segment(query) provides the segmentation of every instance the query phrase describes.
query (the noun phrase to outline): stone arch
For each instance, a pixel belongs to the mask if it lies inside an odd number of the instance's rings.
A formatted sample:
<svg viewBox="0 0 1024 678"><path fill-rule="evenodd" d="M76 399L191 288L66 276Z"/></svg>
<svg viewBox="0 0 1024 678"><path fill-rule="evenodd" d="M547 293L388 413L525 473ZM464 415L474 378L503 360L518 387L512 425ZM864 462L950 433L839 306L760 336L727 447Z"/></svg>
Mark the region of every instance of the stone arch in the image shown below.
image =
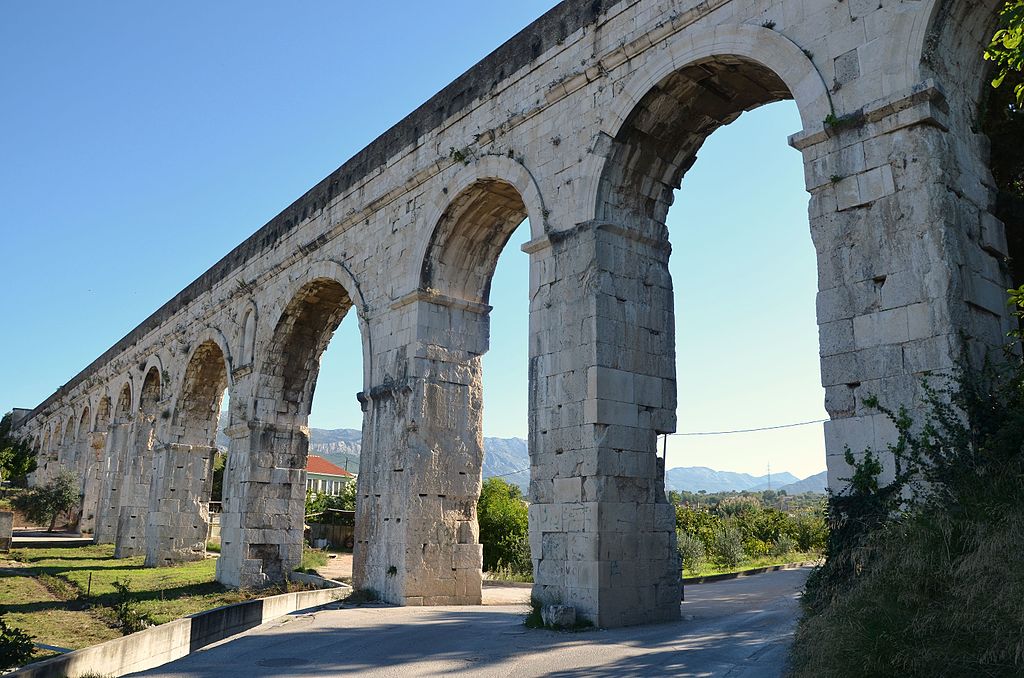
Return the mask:
<svg viewBox="0 0 1024 678"><path fill-rule="evenodd" d="M209 505L212 486L217 433L224 393L230 381L230 360L226 354L226 343L218 332L208 331L204 340L197 342L183 369L168 440L154 449L153 472L146 530L146 565L161 566L205 558L209 525Z"/></svg>
<svg viewBox="0 0 1024 678"><path fill-rule="evenodd" d="M75 454L74 461L79 466L86 455L88 444L88 434L91 430L91 424L92 422L89 403L85 403L82 408L81 414L78 418L78 425L76 430L75 445Z"/></svg>
<svg viewBox="0 0 1024 678"><path fill-rule="evenodd" d="M244 305L241 315L242 320L239 324L238 348L239 366L252 365L255 355L255 346L258 317L258 311L255 303L250 301Z"/></svg>
<svg viewBox="0 0 1024 678"><path fill-rule="evenodd" d="M126 472L120 492L120 506L117 521L115 548L115 558L134 557L145 552L145 537L151 485L153 478L153 463L158 417L158 404L163 398L162 394L163 384L161 364L157 356L151 356L146 363L146 369L142 384L138 391L138 402L134 419L134 439L130 444L130 453L122 465Z"/></svg>
<svg viewBox="0 0 1024 678"><path fill-rule="evenodd" d="M923 82L933 77L940 82L952 107L964 102L972 114L977 111L983 91L989 86L989 80L985 75L991 66L983 59L983 53L998 24L998 12L1003 0L928 0L929 8L918 13L908 46L906 71L915 74L914 82Z"/></svg>
<svg viewBox="0 0 1024 678"><path fill-rule="evenodd" d="M230 375L230 363L224 348L226 344L219 335L211 336L195 346L185 365L174 409L173 424L180 444L214 447L224 390L229 387Z"/></svg>
<svg viewBox="0 0 1024 678"><path fill-rule="evenodd" d="M675 38L627 84L601 128L613 140L594 189L594 217L599 221L609 221L634 230L640 235L659 240L667 239L664 222L675 191L708 136L752 108L786 99L795 99L805 130L820 129L832 109L827 89L815 66L797 46L778 32L760 26L718 26L689 40Z"/></svg>
<svg viewBox="0 0 1024 678"><path fill-rule="evenodd" d="M458 219L458 213L480 207L479 202L490 190L508 201L504 214L500 211L492 215L500 233L495 252L488 253L496 260L511 233L503 219L513 214L519 216L512 230L525 218L530 218L532 240L543 238L547 230L546 212L542 195L532 175L524 165L504 156L489 155L464 167L456 174L443 191L432 199L423 215L421 233L414 258L416 268L407 284L407 290L427 289L433 280L444 281L443 263L453 264L436 258L446 248L449 256L459 254L468 259L471 255L465 248L480 248L485 244L471 238L458 244L450 242L451 234L447 230L451 222ZM457 296L459 291L444 283L442 288L436 288L443 294L471 301L480 300ZM462 281L464 286L474 287L467 281Z"/></svg>
<svg viewBox="0 0 1024 678"><path fill-rule="evenodd" d="M94 430L98 432L106 432L110 424L111 412L111 399L109 395L104 392L99 398L96 410L96 414L93 425Z"/></svg>
<svg viewBox="0 0 1024 678"><path fill-rule="evenodd" d="M256 389L257 401L262 409L256 413L262 420L304 424L309 413L319 369L319 360L338 327L351 308L355 307L362 340L364 388L369 384L370 356L369 334L364 314L365 306L356 281L344 267L336 262L328 261L312 265L303 276L293 281L282 305L275 309L272 316L278 318L272 330L268 327L259 331L269 333L254 359L254 366L258 366Z"/></svg>
<svg viewBox="0 0 1024 678"><path fill-rule="evenodd" d="M623 207L635 213L646 213L656 223L646 225L644 234L659 238L665 236L655 224L664 221L672 194L705 139L718 128L734 120L746 110L784 99L795 99L805 131L822 130L825 118L832 113L831 98L818 70L798 46L777 31L751 25L721 25L691 37L677 34L628 81L601 124L601 133L611 140L611 149L604 158L592 154L589 175L595 178L584 197L596 220L621 219L614 207ZM661 157L648 141L646 150L641 136L653 138L667 134L674 138L659 139L661 148L670 148L671 157ZM625 185L635 184L631 204L618 205L625 197Z"/></svg>
<svg viewBox="0 0 1024 678"><path fill-rule="evenodd" d="M130 379L123 379L119 387L113 392L117 393L117 399L115 408L113 412L111 423L126 424L130 422L132 418L133 391Z"/></svg>
<svg viewBox="0 0 1024 678"><path fill-rule="evenodd" d="M263 312L266 318L278 318L272 327L268 322L257 328L258 337L253 379L255 406L246 427L233 426L224 486L221 558L217 562L217 580L231 586L260 586L282 581L302 558L302 505L305 494L305 470L309 444L308 418L319 373L320 359L337 328L353 306L357 309L362 340L364 389L370 375L368 334L363 313L366 307L357 283L342 263L328 260L312 264L301 277L292 280L277 312ZM246 455L235 455L235 449L246 449Z"/></svg>

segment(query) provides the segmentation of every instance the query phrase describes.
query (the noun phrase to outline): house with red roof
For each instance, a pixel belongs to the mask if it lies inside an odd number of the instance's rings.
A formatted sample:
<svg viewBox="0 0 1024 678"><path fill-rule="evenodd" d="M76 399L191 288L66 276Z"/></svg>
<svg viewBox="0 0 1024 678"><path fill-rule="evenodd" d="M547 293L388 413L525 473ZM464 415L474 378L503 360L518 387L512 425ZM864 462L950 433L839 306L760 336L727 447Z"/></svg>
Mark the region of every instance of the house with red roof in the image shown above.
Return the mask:
<svg viewBox="0 0 1024 678"><path fill-rule="evenodd" d="M341 493L343 487L355 478L353 474L344 469L317 455L308 455L306 468L307 472L307 479L306 484L307 492L321 493L331 495L337 495Z"/></svg>

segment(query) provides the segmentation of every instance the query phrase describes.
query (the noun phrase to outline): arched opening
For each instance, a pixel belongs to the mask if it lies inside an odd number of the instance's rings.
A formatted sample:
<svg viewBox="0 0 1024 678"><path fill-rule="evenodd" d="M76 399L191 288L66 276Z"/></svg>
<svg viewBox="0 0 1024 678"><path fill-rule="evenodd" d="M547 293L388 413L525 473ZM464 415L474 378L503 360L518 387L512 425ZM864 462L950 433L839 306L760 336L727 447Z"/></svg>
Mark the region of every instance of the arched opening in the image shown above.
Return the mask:
<svg viewBox="0 0 1024 678"><path fill-rule="evenodd" d="M221 557L218 563L218 580L230 585L260 586L282 581L288 572L299 565L303 550L303 527L307 461L310 444L308 422L320 369L320 361L338 326L354 304L349 291L330 274L304 282L280 314L264 350L255 357L255 413L257 421L231 439L225 475L221 532ZM349 372L362 364L360 354L346 356ZM235 448L244 447L248 455L235 455ZM262 535L260 539L245 539L244 533ZM236 569L244 562L247 568L240 576ZM272 510L258 510L265 505Z"/></svg>
<svg viewBox="0 0 1024 678"><path fill-rule="evenodd" d="M393 462L392 473L360 487L362 501L373 501L367 490L407 494L406 506L392 506L375 501L365 515L378 533L391 531L408 544L403 568L396 577L387 577L388 554L378 545L366 543L362 575L390 601L437 604L481 604L483 554L477 512L484 458L484 429L483 356L489 349L491 284L498 260L517 227L526 222L529 211L519 188L510 181L487 176L485 167L482 175L453 196L434 225L426 248L412 308L418 327L415 350L425 358L414 368L417 381L410 396L423 404L416 406L416 429L398 444L409 452ZM386 449L392 432L383 429L394 424L394 409L403 407L390 397L372 401L369 425ZM526 323L519 319L524 336ZM524 559L529 546L523 543ZM526 363L517 368L525 373Z"/></svg>
<svg viewBox="0 0 1024 678"><path fill-rule="evenodd" d="M99 506L95 536L96 543L103 544L115 543L121 500L121 492L124 485L132 420L132 394L130 382L126 381L118 392L117 399L107 432L105 443L99 497Z"/></svg>
<svg viewBox="0 0 1024 678"><path fill-rule="evenodd" d="M107 443L107 435L111 414L111 401L109 396L103 394L98 403L85 448L86 461L83 465L83 496L80 529L83 533L96 534L98 530L98 524L101 507L100 503L105 469L105 450Z"/></svg>
<svg viewBox="0 0 1024 678"><path fill-rule="evenodd" d="M146 560L147 566L162 566L205 558L210 523L209 504L211 499L218 424L228 379L226 355L215 341L207 340L197 347L186 365L180 393L177 399L168 440L157 448L154 455L153 489L148 518Z"/></svg>
<svg viewBox="0 0 1024 678"><path fill-rule="evenodd" d="M628 441L610 445L609 456L621 459L627 449L637 454L637 463L625 466L611 482L634 507L617 525L603 525L596 531L604 560L636 559L624 545L639 542L640 566L653 574L647 581L634 582L602 573L593 589L595 599L657 601L652 605L601 605L600 623L631 623L679 616L679 605L666 594L674 582L677 587L681 569L675 547L674 512L666 495L666 466L714 467L718 471L754 471L706 450L700 462L683 456L696 448L676 437L677 415L684 431L729 430L795 422L763 419L766 403L753 412L736 406L751 389L761 389L763 404L778 396L771 388L770 367L746 360L746 366L760 373L729 383L737 375L730 367L748 354L792 349L767 345L778 334L772 326L760 330L744 322L746 304L772 305L772 299L750 298L718 299L702 321L675 311L700 308L702 304L679 303L677 289L685 300L714 295L715 278L722 270L756 290L759 275L778 275L781 261L764 262L743 255L747 225L722 224L715 233L706 222L759 192L731 180L723 187L705 184L696 195L679 190L710 135L754 109L793 98L788 85L772 68L749 56L728 53L698 58L666 75L646 91L615 133L597 190L596 235L601 274L608 276L599 293L598 363L593 377L594 419L604 425L603 436ZM810 273L802 284L808 350L803 362L810 365L810 402L822 402L813 300L817 290L813 250L802 242L800 252ZM692 336L709 335L728 326L720 341L704 341L700 356L676 355L677 346L697 345ZM752 215L757 229L791 228L777 220L770 203ZM792 185L780 189L800 196L804 208L798 222L807 229L807 204L800 160ZM705 204L713 200L717 214L701 216L698 209L671 208L679 195ZM820 424L811 453L819 458L815 471L826 465ZM640 520L647 502L656 517L653 526ZM692 284L687 290L673 285L673 271ZM762 167L759 184L774 180L772 167ZM669 240L669 223L690 233ZM748 157L733 148L732 163L747 163ZM548 554L545 548L540 555L539 570L545 573ZM799 131L800 117L793 115L790 133ZM715 421L694 418L695 409L705 417L717 413ZM701 280L689 276L696 269L706 272ZM733 337L747 336L746 343L727 341ZM692 383L700 383L704 392L693 393ZM774 461L765 449L762 464ZM811 406L819 420L822 408ZM764 439L752 444L767 447Z"/></svg>
<svg viewBox="0 0 1024 678"><path fill-rule="evenodd" d="M139 394L139 406L133 422L134 433L128 456L124 463L125 471L120 489L121 503L119 508L115 546L115 558L124 558L145 554L145 541L153 468L154 452L159 403L161 399L161 376L156 366L151 366L146 373Z"/></svg>
<svg viewBox="0 0 1024 678"><path fill-rule="evenodd" d="M74 455L69 467L75 475L79 485L79 504L75 521L80 531L84 531L82 523L85 519L86 508L85 503L85 492L88 473L91 469L91 455L90 438L92 420L89 407L87 403L83 408L78 422L77 433L74 444Z"/></svg>
<svg viewBox="0 0 1024 678"><path fill-rule="evenodd" d="M242 327L241 343L239 347L240 365L248 365L252 363L254 355L254 351L256 327L256 315L254 310L251 308L245 311Z"/></svg>
<svg viewBox="0 0 1024 678"><path fill-rule="evenodd" d="M527 209L517 189L509 183L494 179L486 179L477 182L454 198L437 225L423 263L420 284L422 290L433 292L458 300L487 305L489 299L491 281L498 259L511 235L527 217Z"/></svg>

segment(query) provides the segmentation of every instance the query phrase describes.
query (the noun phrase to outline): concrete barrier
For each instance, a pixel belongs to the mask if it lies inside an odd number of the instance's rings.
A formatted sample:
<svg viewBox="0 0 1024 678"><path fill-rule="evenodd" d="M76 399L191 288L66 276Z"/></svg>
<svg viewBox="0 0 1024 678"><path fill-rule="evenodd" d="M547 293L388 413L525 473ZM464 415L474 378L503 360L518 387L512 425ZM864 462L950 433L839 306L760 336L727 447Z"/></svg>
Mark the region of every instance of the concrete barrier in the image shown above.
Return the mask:
<svg viewBox="0 0 1024 678"><path fill-rule="evenodd" d="M143 631L26 666L8 675L23 678L72 678L86 674L97 674L105 676L118 676L154 668L187 655L199 649L298 610L308 609L333 602L347 595L350 589L341 587L283 594L217 608L147 629Z"/></svg>

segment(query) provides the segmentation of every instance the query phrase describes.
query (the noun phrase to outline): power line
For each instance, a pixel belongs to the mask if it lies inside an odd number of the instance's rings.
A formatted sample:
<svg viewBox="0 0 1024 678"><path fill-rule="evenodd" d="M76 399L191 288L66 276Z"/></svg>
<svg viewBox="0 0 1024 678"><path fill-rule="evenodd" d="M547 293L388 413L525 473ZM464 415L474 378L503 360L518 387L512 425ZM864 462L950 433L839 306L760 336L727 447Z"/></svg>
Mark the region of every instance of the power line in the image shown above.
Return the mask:
<svg viewBox="0 0 1024 678"><path fill-rule="evenodd" d="M667 434L674 436L705 436L724 435L748 433L792 428L823 423L830 420L826 419L815 420L765 427L747 429L723 431L689 432Z"/></svg>

